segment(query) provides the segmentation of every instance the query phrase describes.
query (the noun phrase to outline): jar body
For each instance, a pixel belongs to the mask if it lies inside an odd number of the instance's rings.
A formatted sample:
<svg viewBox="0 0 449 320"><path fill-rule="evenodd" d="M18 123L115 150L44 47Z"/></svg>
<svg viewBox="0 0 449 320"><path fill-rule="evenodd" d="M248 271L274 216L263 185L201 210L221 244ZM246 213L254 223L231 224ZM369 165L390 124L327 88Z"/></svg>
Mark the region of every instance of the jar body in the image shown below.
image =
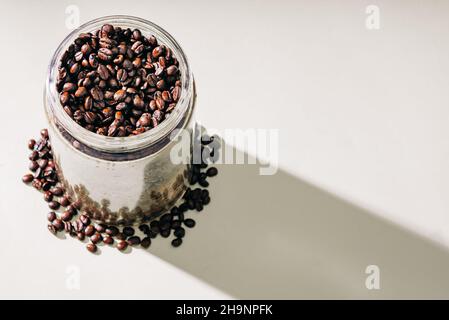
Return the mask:
<svg viewBox="0 0 449 320"><path fill-rule="evenodd" d="M54 75L58 67L58 58L70 41L70 36L60 45L51 63L44 96L45 109L49 125L49 134L53 155L59 178L67 194L80 205L81 210L97 222L127 225L154 218L170 207L181 197L188 185L188 176L191 153L182 153L174 163L171 157L172 148L180 142L173 138L175 131L181 130L184 137L187 132L190 139L181 143L188 143L190 151L195 122L193 116L195 100L193 79L182 51L177 48L177 43L170 43L173 39L163 30L151 23L138 18L122 16L112 16L95 20L82 26L72 34L72 38L82 32L91 32L104 22L123 27L140 29L144 35L157 34L162 42L175 49L174 53L180 55L180 69L183 74L182 97L175 108L177 112L161 123L161 127L154 128L155 134L149 132L131 137L103 137L89 132L70 119L68 120L58 99L53 96Z"/></svg>

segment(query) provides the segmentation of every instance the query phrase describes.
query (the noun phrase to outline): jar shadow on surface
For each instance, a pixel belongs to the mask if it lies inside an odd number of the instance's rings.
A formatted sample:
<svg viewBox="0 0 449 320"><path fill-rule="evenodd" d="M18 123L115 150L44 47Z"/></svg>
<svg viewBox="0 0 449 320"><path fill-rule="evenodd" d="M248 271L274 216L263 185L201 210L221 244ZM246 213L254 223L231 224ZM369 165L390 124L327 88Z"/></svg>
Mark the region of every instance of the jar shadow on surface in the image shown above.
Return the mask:
<svg viewBox="0 0 449 320"><path fill-rule="evenodd" d="M200 213L190 213L198 225L192 230L187 230L186 238L181 248L173 249L167 241L155 241L148 252L159 257L233 297L248 299L279 299L322 298L327 299L368 298L449 298L449 252L438 245L375 216L373 213L352 204L282 170L271 176L260 176L258 165L218 165L220 174L211 181L210 188L212 203ZM365 272L369 265L378 266L380 271L380 290L368 290L365 283L368 276Z"/></svg>

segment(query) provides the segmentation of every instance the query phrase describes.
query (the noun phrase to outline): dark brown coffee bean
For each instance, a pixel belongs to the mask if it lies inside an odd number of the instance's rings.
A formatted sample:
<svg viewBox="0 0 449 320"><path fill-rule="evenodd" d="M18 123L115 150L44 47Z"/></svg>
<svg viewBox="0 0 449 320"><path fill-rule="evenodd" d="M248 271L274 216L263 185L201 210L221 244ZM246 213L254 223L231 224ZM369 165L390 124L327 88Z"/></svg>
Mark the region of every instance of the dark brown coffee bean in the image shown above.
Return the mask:
<svg viewBox="0 0 449 320"><path fill-rule="evenodd" d="M59 209L60 205L60 203L56 201L50 201L48 205L50 209L55 210Z"/></svg>
<svg viewBox="0 0 449 320"><path fill-rule="evenodd" d="M91 222L89 217L86 215L84 214L79 217L79 218L82 223L86 226L88 226L90 223Z"/></svg>
<svg viewBox="0 0 449 320"><path fill-rule="evenodd" d="M97 250L97 245L96 247L95 243L88 243L86 246L87 250L92 253L95 253Z"/></svg>
<svg viewBox="0 0 449 320"><path fill-rule="evenodd" d="M108 61L112 59L112 56L113 54L111 50L107 48L100 48L98 51L98 58L104 61Z"/></svg>
<svg viewBox="0 0 449 320"><path fill-rule="evenodd" d="M52 201L53 197L53 194L49 191L45 191L44 194L44 199L47 203L48 202Z"/></svg>
<svg viewBox="0 0 449 320"><path fill-rule="evenodd" d="M126 241L122 240L120 240L119 242L118 240L117 247L120 251L124 251L127 248L128 244Z"/></svg>
<svg viewBox="0 0 449 320"><path fill-rule="evenodd" d="M70 201L68 197L65 196L65 197L60 198L59 203L60 201L60 204L64 207L66 207L70 205Z"/></svg>
<svg viewBox="0 0 449 320"><path fill-rule="evenodd" d="M30 139L28 142L28 147L30 150L34 150L33 149L36 144L36 141L34 139Z"/></svg>
<svg viewBox="0 0 449 320"><path fill-rule="evenodd" d="M101 64L100 64L97 69L97 71L101 79L106 80L108 79L110 75L109 72L108 68L105 65Z"/></svg>
<svg viewBox="0 0 449 320"><path fill-rule="evenodd" d="M72 215L70 211L65 210L61 215L61 219L64 221L70 221L72 219Z"/></svg>
<svg viewBox="0 0 449 320"><path fill-rule="evenodd" d="M179 247L182 243L182 239L180 238L177 238L173 239L171 243L173 247Z"/></svg>
<svg viewBox="0 0 449 320"><path fill-rule="evenodd" d="M97 87L95 87L91 89L90 92L91 95L94 100L99 101L103 100L103 92Z"/></svg>
<svg viewBox="0 0 449 320"><path fill-rule="evenodd" d="M119 232L119 229L113 226L108 226L105 231L108 235L112 236L116 236Z"/></svg>
<svg viewBox="0 0 449 320"><path fill-rule="evenodd" d="M125 99L126 95L126 91L122 89L119 90L114 93L114 100L119 101L123 101Z"/></svg>
<svg viewBox="0 0 449 320"><path fill-rule="evenodd" d="M174 75L178 72L178 68L174 65L171 66L166 69L167 75L172 76Z"/></svg>
<svg viewBox="0 0 449 320"><path fill-rule="evenodd" d="M143 248L148 249L146 248L150 247L151 243L151 238L149 237L144 237L146 238L142 239L141 243L140 243Z"/></svg>
<svg viewBox="0 0 449 320"><path fill-rule="evenodd" d="M56 235L58 230L57 229L53 224L48 224L48 226L47 227L50 232L54 235Z"/></svg>
<svg viewBox="0 0 449 320"><path fill-rule="evenodd" d="M135 230L131 227L127 227L129 226L125 227L124 227L122 231L124 235L125 234L128 237L133 236L135 234Z"/></svg>
<svg viewBox="0 0 449 320"><path fill-rule="evenodd" d="M22 177L22 181L25 183L29 183L33 181L34 178L32 174L27 174Z"/></svg>
<svg viewBox="0 0 449 320"><path fill-rule="evenodd" d="M57 217L55 212L51 211L53 212L49 212L47 215L47 219L49 222L53 222Z"/></svg>
<svg viewBox="0 0 449 320"><path fill-rule="evenodd" d="M96 244L102 241L103 239L100 233L97 232L93 234L90 238L91 242L95 244Z"/></svg>
<svg viewBox="0 0 449 320"><path fill-rule="evenodd" d="M207 176L212 177L217 175L218 173L218 171L216 167L211 167L209 168L208 168L206 172Z"/></svg>
<svg viewBox="0 0 449 320"><path fill-rule="evenodd" d="M82 232L77 232L77 236L78 240L83 241L85 238L85 234Z"/></svg>
<svg viewBox="0 0 449 320"><path fill-rule="evenodd" d="M85 235L89 237L93 235L95 233L95 229L94 226L90 225L88 225L85 229Z"/></svg>
<svg viewBox="0 0 449 320"><path fill-rule="evenodd" d="M128 240L128 244L132 246L134 246L139 245L141 241L139 237L137 236L131 236Z"/></svg>
<svg viewBox="0 0 449 320"><path fill-rule="evenodd" d="M103 242L106 244L111 245L114 243L114 239L110 236L104 236L103 238Z"/></svg>
<svg viewBox="0 0 449 320"><path fill-rule="evenodd" d="M63 220L56 218L58 219L56 219L52 221L52 225L56 228L57 231L62 231L64 229L64 225L62 221Z"/></svg>

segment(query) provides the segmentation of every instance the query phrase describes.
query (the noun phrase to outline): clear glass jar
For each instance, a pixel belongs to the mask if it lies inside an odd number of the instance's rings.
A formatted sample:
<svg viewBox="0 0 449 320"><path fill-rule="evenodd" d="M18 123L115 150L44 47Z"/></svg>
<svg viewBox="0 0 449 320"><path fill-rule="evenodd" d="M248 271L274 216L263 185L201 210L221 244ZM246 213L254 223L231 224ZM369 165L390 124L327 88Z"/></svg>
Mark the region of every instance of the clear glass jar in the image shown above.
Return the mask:
<svg viewBox="0 0 449 320"><path fill-rule="evenodd" d="M54 158L60 180L71 199L78 202L83 210L96 221L111 224L132 224L144 220L150 220L175 203L181 196L187 187L190 154L184 156L182 163L176 164L170 160L170 150L178 142L170 137L175 129L186 129L192 136L194 126L193 113L195 101L195 92L193 76L184 53L173 37L160 27L146 20L129 16L108 16L90 21L70 33L58 47L51 60L45 85L44 98L45 109L49 125L49 134ZM178 59L181 76L181 96L170 116L153 129L139 135L124 137L108 137L91 132L79 125L66 114L59 100L56 84L61 57L81 32L94 32L106 23L125 28L138 29L146 36L154 35L160 43L172 49L174 56Z"/></svg>

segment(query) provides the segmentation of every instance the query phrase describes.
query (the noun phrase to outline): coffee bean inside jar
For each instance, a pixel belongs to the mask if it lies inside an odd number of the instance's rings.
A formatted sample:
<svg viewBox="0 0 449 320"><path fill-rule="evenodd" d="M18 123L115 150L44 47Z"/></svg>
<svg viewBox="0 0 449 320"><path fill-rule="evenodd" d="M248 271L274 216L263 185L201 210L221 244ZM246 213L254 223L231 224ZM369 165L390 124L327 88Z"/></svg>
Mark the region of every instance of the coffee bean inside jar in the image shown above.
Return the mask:
<svg viewBox="0 0 449 320"><path fill-rule="evenodd" d="M187 188L190 153L182 154L182 161L171 161L170 152L179 141L173 138L179 128L192 135L194 126L193 113L195 96L193 77L186 58L179 44L164 30L151 22L128 16L111 16L90 21L71 33L59 46L51 61L45 91L45 105L54 160L58 175L69 197L80 204L81 209L94 220L111 224L134 224L144 219L149 220L175 203ZM48 196L48 201L55 209L57 204ZM35 167L43 165L36 162Z"/></svg>

